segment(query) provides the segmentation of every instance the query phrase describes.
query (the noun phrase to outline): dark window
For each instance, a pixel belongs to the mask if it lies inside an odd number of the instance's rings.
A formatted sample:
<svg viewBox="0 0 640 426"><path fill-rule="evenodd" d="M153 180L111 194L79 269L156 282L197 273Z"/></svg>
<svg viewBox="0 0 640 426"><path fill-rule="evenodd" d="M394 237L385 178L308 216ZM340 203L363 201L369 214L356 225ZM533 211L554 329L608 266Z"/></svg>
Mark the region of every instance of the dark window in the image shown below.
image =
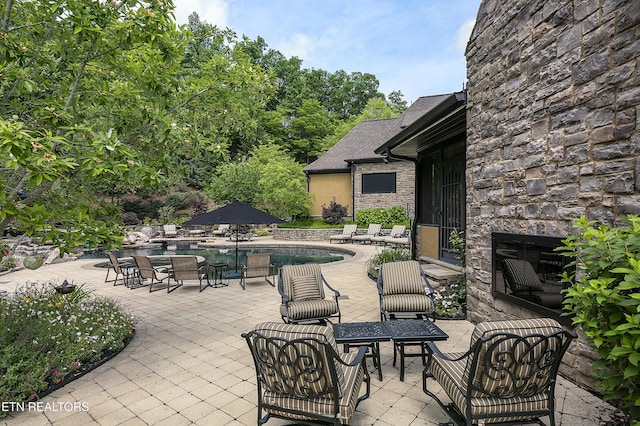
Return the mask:
<svg viewBox="0 0 640 426"><path fill-rule="evenodd" d="M362 174L362 194L383 193L396 193L396 173L374 173L372 174Z"/></svg>

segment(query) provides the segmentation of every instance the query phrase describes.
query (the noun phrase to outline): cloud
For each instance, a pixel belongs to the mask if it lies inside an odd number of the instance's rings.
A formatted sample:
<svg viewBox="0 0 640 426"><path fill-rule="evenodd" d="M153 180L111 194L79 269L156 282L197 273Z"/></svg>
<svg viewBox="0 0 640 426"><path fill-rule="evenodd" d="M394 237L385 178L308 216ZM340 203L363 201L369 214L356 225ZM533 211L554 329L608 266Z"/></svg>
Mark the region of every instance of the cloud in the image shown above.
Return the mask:
<svg viewBox="0 0 640 426"><path fill-rule="evenodd" d="M310 57L316 44L313 38L303 33L295 33L287 39L282 40L276 45L275 49L281 52L288 57L296 56L299 58L304 60Z"/></svg>
<svg viewBox="0 0 640 426"><path fill-rule="evenodd" d="M475 19L471 19L464 22L458 29L456 35L456 40L455 45L457 49L463 52L465 51L468 42L471 34L475 25Z"/></svg>
<svg viewBox="0 0 640 426"><path fill-rule="evenodd" d="M210 24L216 25L220 28L226 28L228 24L229 5L227 0L175 0L176 7L175 11L176 21L179 24L186 24L188 21L188 16L195 11L199 16L201 21L205 21Z"/></svg>

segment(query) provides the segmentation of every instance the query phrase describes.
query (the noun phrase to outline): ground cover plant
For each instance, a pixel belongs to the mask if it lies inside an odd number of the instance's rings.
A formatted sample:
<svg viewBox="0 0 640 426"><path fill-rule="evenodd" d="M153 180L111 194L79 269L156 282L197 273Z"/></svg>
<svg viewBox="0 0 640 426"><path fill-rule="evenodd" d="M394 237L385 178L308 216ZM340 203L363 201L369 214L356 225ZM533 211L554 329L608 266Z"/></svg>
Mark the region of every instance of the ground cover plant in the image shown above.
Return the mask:
<svg viewBox="0 0 640 426"><path fill-rule="evenodd" d="M562 282L571 285L565 292L564 308L572 318L572 323L581 329L596 349L600 359L592 364L592 373L597 380L597 388L604 394L604 399L622 408L631 418L631 424L640 426L640 327L640 217L632 214L626 218L627 226L609 227L583 217L575 220L574 226L579 232L563 241L563 245L559 249L563 255L569 256L573 260L570 266L575 266L575 271L563 273Z"/></svg>
<svg viewBox="0 0 640 426"><path fill-rule="evenodd" d="M33 399L51 387L64 381L68 376L76 374L96 362L121 350L133 334L136 320L126 308L114 299L96 295L82 284L69 294L58 294L53 283L28 283L13 292L0 294L0 374L0 401L8 403L18 403ZM0 410L0 417L9 413Z"/></svg>

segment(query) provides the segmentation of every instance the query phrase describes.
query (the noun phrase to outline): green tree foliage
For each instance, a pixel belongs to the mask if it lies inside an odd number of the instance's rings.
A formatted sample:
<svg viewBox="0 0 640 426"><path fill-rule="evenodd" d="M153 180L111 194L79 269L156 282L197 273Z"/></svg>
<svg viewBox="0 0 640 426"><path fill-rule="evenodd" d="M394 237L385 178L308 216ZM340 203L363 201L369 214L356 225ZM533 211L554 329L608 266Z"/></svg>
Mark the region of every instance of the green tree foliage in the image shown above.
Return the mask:
<svg viewBox="0 0 640 426"><path fill-rule="evenodd" d="M218 173L207 188L207 193L216 203L224 204L237 200L265 210L278 217L287 218L309 215L311 207L311 195L306 192L306 179L302 169L302 165L296 162L277 145L262 145L254 148L251 152L249 157L236 162L232 162L220 168Z"/></svg>
<svg viewBox="0 0 640 426"><path fill-rule="evenodd" d="M563 274L562 281L571 285L565 295L564 307L572 316L573 323L582 329L597 351L600 359L593 364L592 372L598 380L598 389L604 393L604 398L621 406L632 417L632 423L640 421L640 327L640 216L627 216L628 226L612 228L598 224L583 217L575 221L574 226L579 231L579 235L572 236L563 241L564 246L559 249L565 255L574 259L575 272Z"/></svg>
<svg viewBox="0 0 640 426"><path fill-rule="evenodd" d="M232 137L252 137L255 127L254 113L271 95L271 78L263 71L256 68L242 51L233 49L234 33L219 31L195 21L190 23L196 36L192 39L190 29L178 30L174 24L171 0L135 0L123 2L89 2L82 0L49 0L38 2L4 2L0 32L0 189L0 236L10 227L30 235L40 235L64 246L102 243L108 246L117 242L121 230L116 226L118 215L101 202L106 196L116 199L123 194L141 191L161 181L183 179L177 158L190 159L208 152L213 156L225 156L228 139Z"/></svg>

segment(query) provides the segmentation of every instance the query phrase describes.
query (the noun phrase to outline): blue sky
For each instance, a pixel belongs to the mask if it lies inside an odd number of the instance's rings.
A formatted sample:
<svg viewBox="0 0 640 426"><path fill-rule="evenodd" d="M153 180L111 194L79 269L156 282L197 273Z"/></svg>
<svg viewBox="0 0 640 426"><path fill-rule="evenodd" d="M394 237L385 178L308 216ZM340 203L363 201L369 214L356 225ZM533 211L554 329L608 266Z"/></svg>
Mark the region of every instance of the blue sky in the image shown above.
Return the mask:
<svg viewBox="0 0 640 426"><path fill-rule="evenodd" d="M206 22L231 29L252 39L262 36L270 48L277 49L288 57L296 56L303 60L303 68L319 68L332 72L342 69L348 72L366 72L374 74L380 82L379 90L387 95L394 90L400 90L409 104L421 96L450 93L461 90L466 80L466 72L464 51L481 0L174 0L176 20L179 24L186 23L189 15L194 11Z"/></svg>

